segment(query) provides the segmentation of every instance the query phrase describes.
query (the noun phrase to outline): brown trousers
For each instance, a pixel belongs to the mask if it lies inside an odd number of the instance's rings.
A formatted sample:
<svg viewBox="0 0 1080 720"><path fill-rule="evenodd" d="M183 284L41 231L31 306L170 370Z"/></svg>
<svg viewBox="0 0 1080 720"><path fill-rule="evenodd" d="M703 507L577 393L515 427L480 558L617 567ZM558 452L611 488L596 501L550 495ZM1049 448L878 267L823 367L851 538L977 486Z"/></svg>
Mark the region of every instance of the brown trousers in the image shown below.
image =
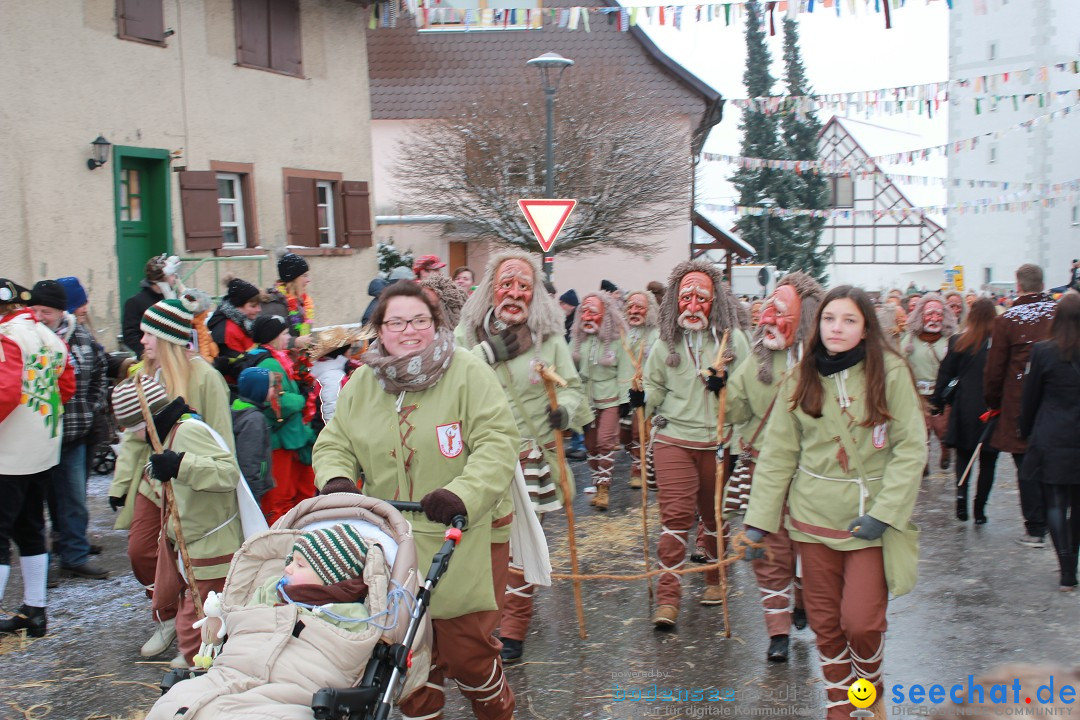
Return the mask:
<svg viewBox="0 0 1080 720"><path fill-rule="evenodd" d="M592 481L594 485L610 485L614 463L614 453L619 440L619 409L617 406L596 411L596 416L593 422L584 429L584 438L588 459L588 464L592 473Z"/></svg>
<svg viewBox="0 0 1080 720"><path fill-rule="evenodd" d="M152 594L156 575L158 542L161 530L161 509L142 494L138 494L135 500L133 518L129 529L128 546L128 555L136 580L145 587L148 598L152 598ZM166 621L177 616L177 607L164 607L159 613L158 621Z"/></svg>
<svg viewBox="0 0 1080 720"><path fill-rule="evenodd" d="M778 635L789 635L791 630L792 600L796 607L802 606L802 596L800 580L796 575L797 557L795 543L790 537L782 521L779 530L766 536L764 542L767 549L767 557L754 560L752 564L760 592L767 632L770 637ZM767 559L770 551L773 559Z"/></svg>
<svg viewBox="0 0 1080 720"><path fill-rule="evenodd" d="M827 720L847 720L854 708L848 701L847 689L855 680L862 678L874 683L879 697L883 697L884 688L881 677L888 594L884 573L882 550L879 546L850 551L836 551L821 543L796 542L798 553L801 558L804 581L803 597L809 622L816 635L827 695Z"/></svg>
<svg viewBox="0 0 1080 720"><path fill-rule="evenodd" d="M709 563L715 562L717 555L716 521L714 509L715 496L716 450L693 450L657 442L654 447L660 514L662 530L658 546L657 555L661 569L673 570L681 568L686 562L688 546L688 535L696 515L700 516L705 532L704 552ZM658 577L657 604L678 606L681 598L681 575L663 574ZM705 572L705 584L719 585L719 570Z"/></svg>
<svg viewBox="0 0 1080 720"><path fill-rule="evenodd" d="M525 639L533 614L535 594L538 586L527 582L521 566L516 564L511 557L509 565L501 609L501 620L499 626L499 637L521 641ZM546 513L538 513L538 520L543 524Z"/></svg>
<svg viewBox="0 0 1080 720"><path fill-rule="evenodd" d="M514 695L504 675L500 656L501 644L494 634L501 612L497 609L471 613L454 618L433 620L432 665L426 685L400 704L403 720L434 719L442 717L445 677L453 678L464 696L470 701L475 717L481 720L508 720L512 718L515 706ZM509 542L491 545L492 580L497 598L501 595L506 585L509 556Z"/></svg>
<svg viewBox="0 0 1080 720"><path fill-rule="evenodd" d="M631 457L631 476L638 475L644 480L641 470L640 443L640 428L637 412L635 408L628 417L620 420L620 434L619 443Z"/></svg>
<svg viewBox="0 0 1080 720"><path fill-rule="evenodd" d="M176 615L176 628L178 648L190 667L194 665L193 658L201 646L201 630L192 628L192 624L197 620L192 596L189 587L185 584ZM211 579L197 580L198 589L201 597L204 602L210 590L222 594L226 577Z"/></svg>

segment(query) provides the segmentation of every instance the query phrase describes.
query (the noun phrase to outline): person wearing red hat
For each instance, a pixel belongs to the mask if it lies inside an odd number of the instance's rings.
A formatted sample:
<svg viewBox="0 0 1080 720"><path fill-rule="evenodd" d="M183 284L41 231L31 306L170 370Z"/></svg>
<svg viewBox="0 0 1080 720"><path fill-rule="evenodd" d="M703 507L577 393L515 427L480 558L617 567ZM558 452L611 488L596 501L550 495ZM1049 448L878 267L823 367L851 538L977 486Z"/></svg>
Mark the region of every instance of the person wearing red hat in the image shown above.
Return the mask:
<svg viewBox="0 0 1080 720"><path fill-rule="evenodd" d="M417 280L421 281L431 274L438 274L447 265L436 255L422 255L414 263L413 270L417 277Z"/></svg>

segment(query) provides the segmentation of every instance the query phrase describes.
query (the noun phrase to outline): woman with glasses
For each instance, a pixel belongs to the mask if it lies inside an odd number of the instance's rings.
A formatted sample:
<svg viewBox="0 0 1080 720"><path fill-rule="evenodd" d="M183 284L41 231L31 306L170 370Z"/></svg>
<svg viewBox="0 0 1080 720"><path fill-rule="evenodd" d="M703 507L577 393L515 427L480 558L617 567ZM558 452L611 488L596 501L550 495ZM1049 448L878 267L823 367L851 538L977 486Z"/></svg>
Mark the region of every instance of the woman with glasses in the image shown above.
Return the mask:
<svg viewBox="0 0 1080 720"><path fill-rule="evenodd" d="M385 289L370 321L378 336L339 396L334 416L317 439L313 455L317 484L323 492L356 492L362 468L364 494L387 500L420 501L425 515L410 515L419 558L432 558L442 543L445 528L457 514L467 517L468 525L449 568L432 597L431 614L434 633L432 666L427 684L400 704L404 718L441 717L444 677L453 677L478 718L501 720L513 717L514 697L501 669L500 644L493 634L499 619L498 602L506 585L509 554L508 543L491 543L492 530L510 524L513 514L494 518L494 509L508 494L518 456L519 434L506 397L492 369L468 351L455 347L451 328L444 324L438 305L415 282L401 281Z"/></svg>

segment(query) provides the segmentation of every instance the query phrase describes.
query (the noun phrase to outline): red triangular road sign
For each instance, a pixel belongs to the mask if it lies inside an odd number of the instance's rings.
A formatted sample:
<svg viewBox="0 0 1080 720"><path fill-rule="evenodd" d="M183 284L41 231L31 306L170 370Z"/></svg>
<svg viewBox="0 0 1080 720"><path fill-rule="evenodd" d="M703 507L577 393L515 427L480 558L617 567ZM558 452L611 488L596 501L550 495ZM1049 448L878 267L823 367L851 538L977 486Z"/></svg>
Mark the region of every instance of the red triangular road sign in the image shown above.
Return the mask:
<svg viewBox="0 0 1080 720"><path fill-rule="evenodd" d="M571 199L519 199L518 204L544 252L549 252L569 216L578 201Z"/></svg>

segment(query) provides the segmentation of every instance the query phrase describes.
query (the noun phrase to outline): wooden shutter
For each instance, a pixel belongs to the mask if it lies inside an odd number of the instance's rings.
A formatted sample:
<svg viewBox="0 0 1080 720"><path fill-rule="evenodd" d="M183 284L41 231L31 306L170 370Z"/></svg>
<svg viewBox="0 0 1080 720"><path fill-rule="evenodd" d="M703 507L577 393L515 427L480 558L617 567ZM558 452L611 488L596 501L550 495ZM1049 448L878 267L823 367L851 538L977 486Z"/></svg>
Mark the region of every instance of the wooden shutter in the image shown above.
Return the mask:
<svg viewBox="0 0 1080 720"><path fill-rule="evenodd" d="M269 0L269 67L280 72L301 76L302 73L299 0Z"/></svg>
<svg viewBox="0 0 1080 720"><path fill-rule="evenodd" d="M266 68L271 67L270 62L269 28L270 24L269 0L235 0L236 30L238 49L238 60L240 64Z"/></svg>
<svg viewBox="0 0 1080 720"><path fill-rule="evenodd" d="M343 181L341 185L341 197L344 219L344 242L353 248L367 248L372 246L372 227L370 205L370 195L367 182L353 181Z"/></svg>
<svg viewBox="0 0 1080 720"><path fill-rule="evenodd" d="M186 246L189 252L212 250L221 248L223 244L223 234L220 223L220 212L218 204L217 174L213 171L187 171L179 173L181 200Z"/></svg>
<svg viewBox="0 0 1080 720"><path fill-rule="evenodd" d="M117 0L117 13L119 25L119 37L137 39L160 44L164 44L165 37L164 33L163 0Z"/></svg>
<svg viewBox="0 0 1080 720"><path fill-rule="evenodd" d="M310 178L288 177L286 185L286 213L288 241L289 245L308 247L318 247L318 229L316 211L316 181Z"/></svg>

